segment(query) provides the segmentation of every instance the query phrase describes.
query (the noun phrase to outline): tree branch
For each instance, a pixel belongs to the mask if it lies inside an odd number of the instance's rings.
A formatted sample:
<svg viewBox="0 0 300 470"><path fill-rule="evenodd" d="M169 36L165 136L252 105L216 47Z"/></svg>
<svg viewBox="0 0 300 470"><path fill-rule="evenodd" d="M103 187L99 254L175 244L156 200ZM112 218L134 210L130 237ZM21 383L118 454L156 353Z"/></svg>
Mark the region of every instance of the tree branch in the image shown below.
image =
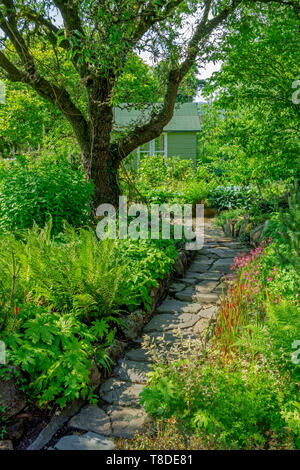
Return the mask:
<svg viewBox="0 0 300 470"><path fill-rule="evenodd" d="M79 58L83 56L80 50L81 39L85 38L85 34L82 23L80 18L78 9L73 0L66 1L64 0L54 0L54 3L59 10L62 16L64 22L66 33L67 40L72 39L75 35L79 43L78 52L74 49L75 54L72 60L73 64L78 72L82 78L86 78L88 74L87 66L83 62L80 66L78 63Z"/></svg>
<svg viewBox="0 0 300 470"><path fill-rule="evenodd" d="M118 148L122 160L139 146L159 136L162 132L165 125L169 122L173 115L178 89L181 82L192 66L199 52L199 43L207 39L213 30L217 28L235 9L242 0L233 0L233 4L223 9L213 20L208 20L212 0L206 0L204 6L203 14L201 20L196 29L195 32L188 45L186 58L178 68L170 70L168 79L166 95L162 107L158 113L152 113L149 122L143 125L139 125L125 137L115 144Z"/></svg>
<svg viewBox="0 0 300 470"><path fill-rule="evenodd" d="M184 0L172 0L167 2L166 3L165 8L158 10L157 5L151 5L153 4L148 5L141 11L140 16L140 21L135 33L132 37L134 43L138 41L150 28L158 22L167 19L175 8L181 4Z"/></svg>
<svg viewBox="0 0 300 470"><path fill-rule="evenodd" d="M7 20L4 15L0 12L0 27L5 33L12 43L24 67L24 71L17 68L7 57L1 50L0 53L0 67L5 70L9 79L27 84L28 84L42 97L59 108L71 125L82 148L87 145L88 125L82 113L73 103L67 90L62 86L55 85L47 80L38 73L35 66L34 60L21 34L18 29L16 11L12 0L1 0L1 2L6 8ZM83 151L88 151L85 147Z"/></svg>

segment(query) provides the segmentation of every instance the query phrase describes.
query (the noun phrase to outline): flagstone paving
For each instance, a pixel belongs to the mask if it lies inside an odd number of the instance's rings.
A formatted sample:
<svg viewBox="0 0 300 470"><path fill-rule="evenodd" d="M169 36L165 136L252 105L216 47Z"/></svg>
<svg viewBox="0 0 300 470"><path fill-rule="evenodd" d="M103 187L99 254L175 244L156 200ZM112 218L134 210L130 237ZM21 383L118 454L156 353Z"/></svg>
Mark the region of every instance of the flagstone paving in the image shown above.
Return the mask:
<svg viewBox="0 0 300 470"><path fill-rule="evenodd" d="M224 273L228 273L235 256L247 250L241 244L225 237L221 229L214 228L210 223L205 223L205 243L203 248L195 257L193 262L182 279L178 279L170 285L169 295L157 309L153 317L144 328L142 336L134 341L132 347L118 363L115 367L113 376L104 382L99 389L99 405L88 405L83 407L78 414L69 421L66 435L55 444L54 448L60 450L88 450L93 449L104 450L110 450L115 448L114 438L122 437L127 438L132 438L137 431L142 432L148 418L139 401L139 396L147 381L147 373L152 370L151 361L142 345L146 336L158 342L164 340L171 345L176 339L176 332L180 329L184 338L196 338L205 331L211 322L215 320L219 302L224 286L221 279Z"/></svg>

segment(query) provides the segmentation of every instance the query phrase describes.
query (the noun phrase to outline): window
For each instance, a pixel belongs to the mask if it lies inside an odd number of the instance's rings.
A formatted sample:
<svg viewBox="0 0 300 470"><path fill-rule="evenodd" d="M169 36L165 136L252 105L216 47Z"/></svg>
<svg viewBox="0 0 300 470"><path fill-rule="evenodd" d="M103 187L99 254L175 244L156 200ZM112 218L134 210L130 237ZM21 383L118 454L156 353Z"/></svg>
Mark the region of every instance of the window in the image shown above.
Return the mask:
<svg viewBox="0 0 300 470"><path fill-rule="evenodd" d="M156 155L163 155L167 156L167 134L162 134L162 135L155 139L149 142L144 144L138 148L138 152L139 160L141 156L147 155L151 156Z"/></svg>

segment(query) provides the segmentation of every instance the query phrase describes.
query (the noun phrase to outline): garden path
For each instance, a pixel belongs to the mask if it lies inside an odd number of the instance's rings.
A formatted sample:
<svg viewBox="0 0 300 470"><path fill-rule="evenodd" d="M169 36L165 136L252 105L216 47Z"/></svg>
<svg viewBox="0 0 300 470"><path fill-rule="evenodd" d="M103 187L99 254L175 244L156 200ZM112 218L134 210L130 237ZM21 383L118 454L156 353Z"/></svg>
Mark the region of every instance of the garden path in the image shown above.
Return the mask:
<svg viewBox="0 0 300 470"><path fill-rule="evenodd" d="M176 341L176 332L179 328L182 332L183 337L196 338L198 334L203 334L209 324L213 322L215 318L222 291L222 275L229 272L234 257L245 249L240 243L224 236L222 230L215 228L211 223L205 222L205 241L204 248L199 251L183 278L177 280L170 286L169 295L157 309L152 319L144 328L142 336L136 342L135 347L127 351L125 355L116 365L113 376L103 383L99 391L100 405L86 405L68 422L64 435L51 447L60 450L110 450L115 448L114 439L120 437L129 438L133 437L136 431L141 431L147 420L147 415L139 404L139 395L147 381L147 374L151 369L151 359L141 345L146 335L156 340L164 334L165 340L171 343Z"/></svg>

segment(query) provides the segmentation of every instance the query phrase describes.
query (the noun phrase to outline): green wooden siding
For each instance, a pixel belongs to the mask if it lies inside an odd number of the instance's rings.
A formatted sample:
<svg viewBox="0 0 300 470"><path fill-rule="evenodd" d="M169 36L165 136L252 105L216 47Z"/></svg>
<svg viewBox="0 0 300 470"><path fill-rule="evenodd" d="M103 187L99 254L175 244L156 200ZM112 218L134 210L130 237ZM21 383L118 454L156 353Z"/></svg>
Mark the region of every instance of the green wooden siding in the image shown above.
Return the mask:
<svg viewBox="0 0 300 470"><path fill-rule="evenodd" d="M197 149L197 134L194 132L186 132L182 133L168 133L168 157L179 156L184 159L191 159L196 163Z"/></svg>
<svg viewBox="0 0 300 470"><path fill-rule="evenodd" d="M197 156L197 132L184 132L180 133L167 133L167 157L179 156L183 159L192 159L196 164ZM125 165L128 170L138 169L139 165L137 150L136 150L130 154L125 161ZM142 160L143 156L142 154L140 158Z"/></svg>

